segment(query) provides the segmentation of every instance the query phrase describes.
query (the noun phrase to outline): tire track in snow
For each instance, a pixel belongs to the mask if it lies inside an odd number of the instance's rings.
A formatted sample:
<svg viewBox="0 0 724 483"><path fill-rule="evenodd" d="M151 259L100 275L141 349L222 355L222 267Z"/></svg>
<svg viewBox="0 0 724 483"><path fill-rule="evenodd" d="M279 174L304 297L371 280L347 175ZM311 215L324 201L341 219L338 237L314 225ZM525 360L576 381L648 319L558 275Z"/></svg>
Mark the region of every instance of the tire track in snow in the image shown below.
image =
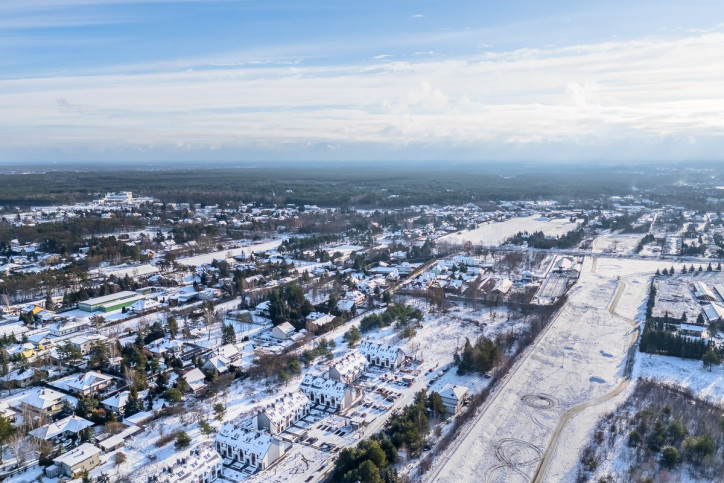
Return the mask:
<svg viewBox="0 0 724 483"><path fill-rule="evenodd" d="M563 430L569 421L586 409L603 403L609 401L620 394L630 383L634 363L636 344L639 334L639 330L637 326L636 321L625 317L616 312L616 308L626 288L626 283L618 279L618 287L616 292L608 309L609 313L614 316L625 320L634 326L629 343L629 347L627 353L627 357L624 369L623 380L613 390L608 393L588 401L579 404L571 408L563 414L554 431L552 439L542 457L532 480L535 483L543 482L547 471L556 452L559 440ZM596 266L594 257L594 263L591 269L595 272Z"/></svg>

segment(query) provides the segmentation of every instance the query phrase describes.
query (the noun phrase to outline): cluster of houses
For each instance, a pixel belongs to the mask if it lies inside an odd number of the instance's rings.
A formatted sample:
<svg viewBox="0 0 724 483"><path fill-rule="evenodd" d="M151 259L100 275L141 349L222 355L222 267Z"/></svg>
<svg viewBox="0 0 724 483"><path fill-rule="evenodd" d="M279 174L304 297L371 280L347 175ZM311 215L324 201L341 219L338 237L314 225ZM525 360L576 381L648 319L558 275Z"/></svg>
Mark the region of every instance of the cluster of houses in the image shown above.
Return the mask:
<svg viewBox="0 0 724 483"><path fill-rule="evenodd" d="M350 350L342 357L330 363L326 371L321 374L306 374L297 389L286 393L257 411L255 419L226 423L216 437L215 448L225 461L228 468L241 474L249 474L268 468L288 452L291 444L296 438L294 433L288 430L307 420L303 427L329 414L344 411L355 403L361 397L361 391L355 383L372 365L384 369L395 369L404 362L405 354L400 348L364 341L357 350Z"/></svg>

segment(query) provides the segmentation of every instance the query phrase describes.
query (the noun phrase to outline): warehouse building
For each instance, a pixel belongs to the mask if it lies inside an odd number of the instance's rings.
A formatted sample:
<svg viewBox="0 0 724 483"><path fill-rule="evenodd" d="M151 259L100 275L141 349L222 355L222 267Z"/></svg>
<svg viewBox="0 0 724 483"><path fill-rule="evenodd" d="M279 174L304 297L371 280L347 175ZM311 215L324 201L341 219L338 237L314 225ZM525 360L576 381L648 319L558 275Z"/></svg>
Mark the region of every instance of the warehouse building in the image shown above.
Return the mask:
<svg viewBox="0 0 724 483"><path fill-rule="evenodd" d="M127 291L89 299L78 304L78 308L83 311L90 312L109 312L131 306L143 297L134 292Z"/></svg>

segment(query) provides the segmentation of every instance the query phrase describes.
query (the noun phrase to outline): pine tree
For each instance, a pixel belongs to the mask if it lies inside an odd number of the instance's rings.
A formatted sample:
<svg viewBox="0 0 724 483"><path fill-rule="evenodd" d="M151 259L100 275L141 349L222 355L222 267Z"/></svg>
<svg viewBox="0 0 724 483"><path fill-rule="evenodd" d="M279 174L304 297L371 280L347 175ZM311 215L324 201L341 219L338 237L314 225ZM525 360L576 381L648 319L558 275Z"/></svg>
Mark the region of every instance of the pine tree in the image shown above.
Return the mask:
<svg viewBox="0 0 724 483"><path fill-rule="evenodd" d="M130 391L129 397L126 404L124 409L124 413L125 417L131 416L143 410L143 406L140 400L139 400L137 391L135 387L132 387Z"/></svg>
<svg viewBox="0 0 724 483"><path fill-rule="evenodd" d="M232 324L224 324L222 328L222 344L232 344L236 343L236 336L234 328Z"/></svg>

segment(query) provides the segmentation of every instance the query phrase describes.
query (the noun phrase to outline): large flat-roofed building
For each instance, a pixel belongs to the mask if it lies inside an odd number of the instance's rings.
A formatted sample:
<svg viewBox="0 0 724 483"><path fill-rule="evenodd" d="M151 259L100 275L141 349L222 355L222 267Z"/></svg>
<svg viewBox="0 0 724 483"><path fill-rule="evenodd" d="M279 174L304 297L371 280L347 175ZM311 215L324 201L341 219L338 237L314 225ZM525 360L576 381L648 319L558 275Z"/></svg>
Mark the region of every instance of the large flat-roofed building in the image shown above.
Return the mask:
<svg viewBox="0 0 724 483"><path fill-rule="evenodd" d="M125 307L129 307L142 298L139 294L129 291L125 291L96 298L89 299L78 304L78 308L83 311L90 312L108 312L121 309Z"/></svg>

